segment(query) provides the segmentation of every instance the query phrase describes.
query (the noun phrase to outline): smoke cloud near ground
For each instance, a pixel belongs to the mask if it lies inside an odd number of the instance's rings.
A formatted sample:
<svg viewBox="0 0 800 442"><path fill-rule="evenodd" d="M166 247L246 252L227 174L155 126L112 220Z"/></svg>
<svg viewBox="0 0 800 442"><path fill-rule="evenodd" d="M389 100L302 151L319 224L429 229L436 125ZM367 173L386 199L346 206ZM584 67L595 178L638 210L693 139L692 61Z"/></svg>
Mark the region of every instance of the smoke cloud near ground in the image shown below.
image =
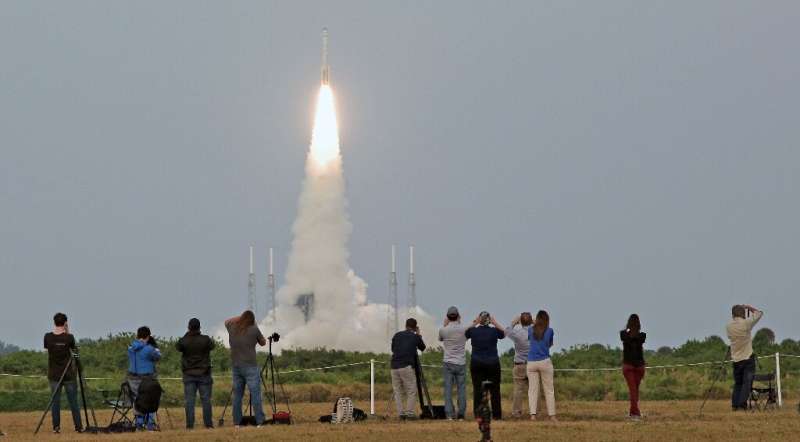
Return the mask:
<svg viewBox="0 0 800 442"><path fill-rule="evenodd" d="M284 285L278 290L277 324L269 316L260 323L264 330L276 330L282 334L281 348L314 348L321 347L355 351L390 352L390 343L387 339L387 322L389 307L385 304L368 303L366 282L357 276L348 264L349 254L347 245L352 229L346 210L347 206L341 156L337 156L321 168L314 158L312 149L307 160L305 181L299 201L297 217L293 227L294 237L288 261ZM431 317L419 309L415 313L422 327L423 338L434 345L435 328ZM303 313L296 305L299 296L314 293L313 311L307 324ZM407 317L405 310L400 313L402 322Z"/></svg>

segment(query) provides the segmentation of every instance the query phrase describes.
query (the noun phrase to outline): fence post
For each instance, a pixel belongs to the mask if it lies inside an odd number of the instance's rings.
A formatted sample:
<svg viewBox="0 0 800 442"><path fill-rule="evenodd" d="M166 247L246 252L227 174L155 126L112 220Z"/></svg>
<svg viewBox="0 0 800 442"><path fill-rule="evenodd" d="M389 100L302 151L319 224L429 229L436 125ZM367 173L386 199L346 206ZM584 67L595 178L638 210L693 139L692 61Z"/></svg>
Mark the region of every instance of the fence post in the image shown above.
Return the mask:
<svg viewBox="0 0 800 442"><path fill-rule="evenodd" d="M780 361L780 357L779 352L775 352L775 361L776 367L775 372L776 376L777 398L777 403L778 407L782 407L782 399L781 380Z"/></svg>
<svg viewBox="0 0 800 442"><path fill-rule="evenodd" d="M375 416L375 362L373 358L370 361L370 414Z"/></svg>

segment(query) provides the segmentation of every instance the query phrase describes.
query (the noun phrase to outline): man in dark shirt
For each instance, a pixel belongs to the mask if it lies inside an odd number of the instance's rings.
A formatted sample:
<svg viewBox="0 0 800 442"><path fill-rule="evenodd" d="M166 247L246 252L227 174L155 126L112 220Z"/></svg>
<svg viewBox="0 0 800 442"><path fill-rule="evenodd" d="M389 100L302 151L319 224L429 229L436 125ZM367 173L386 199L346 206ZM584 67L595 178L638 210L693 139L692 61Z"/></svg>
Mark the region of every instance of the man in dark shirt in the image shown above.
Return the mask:
<svg viewBox="0 0 800 442"><path fill-rule="evenodd" d="M200 322L197 318L193 318L189 321L187 333L176 343L177 350L182 353L181 362L183 377L185 399L186 429L193 429L195 420L195 401L198 390L202 404L203 420L205 428L213 428L212 408L211 401L213 379L211 375L211 364L210 353L214 346L214 341L208 336L200 333Z"/></svg>
<svg viewBox="0 0 800 442"><path fill-rule="evenodd" d="M414 369L417 356L417 350L424 351L426 347L420 334L417 322L413 317L406 320L406 329L395 334L392 340L391 377L398 413L401 419L416 419L416 406L417 396L416 375Z"/></svg>
<svg viewBox="0 0 800 442"><path fill-rule="evenodd" d="M54 394L51 412L54 433L60 433L60 403L62 386L66 392L71 411L76 432L82 432L81 415L77 395L77 370L72 360L72 352L76 347L76 342L74 336L70 334L66 315L58 312L54 317L54 331L47 333L44 337L44 347L48 352L48 378L51 390Z"/></svg>
<svg viewBox="0 0 800 442"><path fill-rule="evenodd" d="M505 338L505 330L489 313L484 311L475 320L472 327L466 330L465 336L471 340L472 350L470 369L473 386L473 415L478 418L478 411L482 398L482 382L490 381L491 406L493 418L497 420L502 419L500 388L501 378L501 369L497 345L498 340Z"/></svg>

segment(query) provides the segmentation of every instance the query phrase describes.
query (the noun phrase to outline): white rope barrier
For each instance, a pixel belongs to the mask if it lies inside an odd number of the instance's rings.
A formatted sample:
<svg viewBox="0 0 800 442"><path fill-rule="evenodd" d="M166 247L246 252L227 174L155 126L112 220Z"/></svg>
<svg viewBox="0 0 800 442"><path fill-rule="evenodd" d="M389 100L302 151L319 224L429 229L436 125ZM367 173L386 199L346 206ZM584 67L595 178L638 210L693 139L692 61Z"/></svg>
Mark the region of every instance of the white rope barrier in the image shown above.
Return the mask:
<svg viewBox="0 0 800 442"><path fill-rule="evenodd" d="M287 375L304 372L310 372L365 365L378 364L389 364L385 361L372 360L359 362L319 367L295 369L277 372L281 375ZM645 366L646 369L665 369L702 366L719 364L733 362L730 360L724 360L722 361L709 361L693 363L660 365ZM554 371L567 372L620 371L622 367L596 367L592 368L555 368ZM0 377L38 379L44 379L48 376L40 375L29 375L5 373L0 373ZM110 377L85 377L85 380L112 380L117 379ZM159 377L159 380L182 380L182 377ZM231 373L214 375L213 378L223 378L230 377ZM429 368L441 368L440 365L421 364L422 367ZM790 355L781 353L780 357L800 358L800 355ZM774 354L767 356L760 356L756 359L763 359L774 358ZM503 368L504 371L511 371L511 368Z"/></svg>

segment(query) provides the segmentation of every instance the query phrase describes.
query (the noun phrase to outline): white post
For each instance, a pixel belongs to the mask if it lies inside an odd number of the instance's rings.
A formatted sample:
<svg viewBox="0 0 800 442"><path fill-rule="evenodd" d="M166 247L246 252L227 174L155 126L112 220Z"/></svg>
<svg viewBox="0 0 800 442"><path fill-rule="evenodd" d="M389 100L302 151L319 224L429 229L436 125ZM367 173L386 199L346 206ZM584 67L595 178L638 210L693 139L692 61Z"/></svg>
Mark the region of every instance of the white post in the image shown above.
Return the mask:
<svg viewBox="0 0 800 442"><path fill-rule="evenodd" d="M775 352L775 362L776 366L775 371L776 378L777 396L777 403L778 407L782 407L782 398L781 383L780 360L779 352Z"/></svg>
<svg viewBox="0 0 800 442"><path fill-rule="evenodd" d="M370 414L375 416L375 362L373 358L370 361Z"/></svg>

